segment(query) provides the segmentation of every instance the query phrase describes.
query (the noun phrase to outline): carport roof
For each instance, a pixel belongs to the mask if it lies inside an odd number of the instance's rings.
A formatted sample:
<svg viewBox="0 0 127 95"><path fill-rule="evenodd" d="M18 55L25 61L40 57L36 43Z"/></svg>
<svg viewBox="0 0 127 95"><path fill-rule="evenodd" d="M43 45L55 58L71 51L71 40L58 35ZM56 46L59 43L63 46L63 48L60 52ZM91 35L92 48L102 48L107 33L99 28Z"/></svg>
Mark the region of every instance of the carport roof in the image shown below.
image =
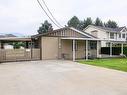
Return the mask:
<svg viewBox="0 0 127 95"><path fill-rule="evenodd" d="M24 41L22 42L27 41L31 41L31 38L29 37L6 37L4 38L0 38L0 41Z"/></svg>

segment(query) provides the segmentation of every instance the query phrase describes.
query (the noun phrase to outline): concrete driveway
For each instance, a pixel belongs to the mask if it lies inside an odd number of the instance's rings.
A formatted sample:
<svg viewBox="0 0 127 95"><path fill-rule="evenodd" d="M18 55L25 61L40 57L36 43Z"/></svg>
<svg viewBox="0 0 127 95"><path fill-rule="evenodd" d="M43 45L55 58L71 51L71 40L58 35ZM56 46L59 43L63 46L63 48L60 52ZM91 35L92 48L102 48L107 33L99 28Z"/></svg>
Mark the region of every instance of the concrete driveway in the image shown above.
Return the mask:
<svg viewBox="0 0 127 95"><path fill-rule="evenodd" d="M42 61L24 62L8 63L0 64L0 95L127 95L127 73L119 71L102 68L93 66L78 64L74 62L68 61L58 61L52 60L50 61Z"/></svg>

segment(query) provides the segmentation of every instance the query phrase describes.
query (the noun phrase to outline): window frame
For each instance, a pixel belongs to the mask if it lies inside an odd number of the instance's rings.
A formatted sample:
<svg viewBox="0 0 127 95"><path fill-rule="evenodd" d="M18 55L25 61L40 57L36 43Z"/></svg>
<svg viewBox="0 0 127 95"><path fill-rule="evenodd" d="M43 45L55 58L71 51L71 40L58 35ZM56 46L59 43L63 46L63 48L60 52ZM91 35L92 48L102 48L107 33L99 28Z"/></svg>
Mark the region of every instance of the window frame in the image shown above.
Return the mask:
<svg viewBox="0 0 127 95"><path fill-rule="evenodd" d="M125 33L123 33L122 36L123 39L125 39Z"/></svg>
<svg viewBox="0 0 127 95"><path fill-rule="evenodd" d="M121 32L119 35L119 38L121 38Z"/></svg>
<svg viewBox="0 0 127 95"><path fill-rule="evenodd" d="M110 33L110 39L114 39L115 37L115 33Z"/></svg>

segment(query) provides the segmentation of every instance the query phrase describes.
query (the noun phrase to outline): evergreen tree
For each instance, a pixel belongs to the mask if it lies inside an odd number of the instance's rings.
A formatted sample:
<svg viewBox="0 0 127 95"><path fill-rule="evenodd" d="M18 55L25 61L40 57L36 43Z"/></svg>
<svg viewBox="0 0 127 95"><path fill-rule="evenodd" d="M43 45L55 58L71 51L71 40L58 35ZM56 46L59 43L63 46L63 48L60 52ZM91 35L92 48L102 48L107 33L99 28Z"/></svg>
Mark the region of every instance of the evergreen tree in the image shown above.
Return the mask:
<svg viewBox="0 0 127 95"><path fill-rule="evenodd" d="M70 27L78 28L80 23L80 19L79 21L78 17L75 16L73 17L69 20L67 24L68 24L69 28Z"/></svg>
<svg viewBox="0 0 127 95"><path fill-rule="evenodd" d="M97 17L94 24L96 26L103 26L103 23L100 18Z"/></svg>
<svg viewBox="0 0 127 95"><path fill-rule="evenodd" d="M118 24L114 21L109 20L106 24L105 22L105 27L113 28L117 28L118 26Z"/></svg>
<svg viewBox="0 0 127 95"><path fill-rule="evenodd" d="M77 29L82 30L84 29L84 22L82 21L81 20L77 27Z"/></svg>
<svg viewBox="0 0 127 95"><path fill-rule="evenodd" d="M93 25L93 21L92 21L91 17L88 17L85 21L84 19L84 23L83 28L85 28L89 25Z"/></svg>

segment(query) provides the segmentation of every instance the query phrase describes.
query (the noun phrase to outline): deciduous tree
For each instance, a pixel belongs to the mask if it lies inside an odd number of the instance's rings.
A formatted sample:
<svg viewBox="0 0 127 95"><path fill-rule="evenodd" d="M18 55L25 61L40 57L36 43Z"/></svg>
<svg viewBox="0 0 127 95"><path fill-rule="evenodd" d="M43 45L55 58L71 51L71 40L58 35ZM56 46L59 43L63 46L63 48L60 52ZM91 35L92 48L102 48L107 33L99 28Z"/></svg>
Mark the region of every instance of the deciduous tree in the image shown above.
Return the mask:
<svg viewBox="0 0 127 95"><path fill-rule="evenodd" d="M45 33L49 31L53 31L53 28L51 23L49 23L46 19L43 24L42 22L42 25L39 27L38 32L40 34Z"/></svg>

